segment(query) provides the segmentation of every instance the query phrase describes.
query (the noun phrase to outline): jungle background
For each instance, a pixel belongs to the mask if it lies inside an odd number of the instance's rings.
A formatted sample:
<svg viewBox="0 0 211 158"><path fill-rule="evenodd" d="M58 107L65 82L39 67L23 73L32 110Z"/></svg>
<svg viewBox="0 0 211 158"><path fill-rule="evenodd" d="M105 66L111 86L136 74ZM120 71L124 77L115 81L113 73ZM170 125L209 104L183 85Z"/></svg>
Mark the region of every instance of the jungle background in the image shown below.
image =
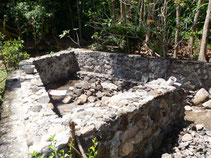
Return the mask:
<svg viewBox="0 0 211 158"><path fill-rule="evenodd" d="M98 50L104 50L129 53L134 54L148 55L181 58L190 58L196 61L200 53L200 49L206 17L210 24L210 5L208 0L92 0L88 1L78 0L0 0L0 21L1 41L16 39L24 40L23 49L33 56L45 54L69 47L83 47ZM208 25L207 29L206 42L207 47L203 53L204 55L203 61L209 61L211 35L210 34L211 30Z"/></svg>

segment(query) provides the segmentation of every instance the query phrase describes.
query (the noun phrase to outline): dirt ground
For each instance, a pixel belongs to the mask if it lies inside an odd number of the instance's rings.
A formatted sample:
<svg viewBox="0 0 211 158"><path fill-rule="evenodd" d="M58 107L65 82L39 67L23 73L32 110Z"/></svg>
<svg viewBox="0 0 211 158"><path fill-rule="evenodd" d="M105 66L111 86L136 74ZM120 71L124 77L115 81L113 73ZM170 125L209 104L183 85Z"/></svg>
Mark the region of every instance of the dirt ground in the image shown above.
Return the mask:
<svg viewBox="0 0 211 158"><path fill-rule="evenodd" d="M200 107L193 107L192 105L192 111L186 111L185 120L190 121L192 121L197 124L203 124L205 127L206 128L209 130L211 130L211 109L204 109Z"/></svg>

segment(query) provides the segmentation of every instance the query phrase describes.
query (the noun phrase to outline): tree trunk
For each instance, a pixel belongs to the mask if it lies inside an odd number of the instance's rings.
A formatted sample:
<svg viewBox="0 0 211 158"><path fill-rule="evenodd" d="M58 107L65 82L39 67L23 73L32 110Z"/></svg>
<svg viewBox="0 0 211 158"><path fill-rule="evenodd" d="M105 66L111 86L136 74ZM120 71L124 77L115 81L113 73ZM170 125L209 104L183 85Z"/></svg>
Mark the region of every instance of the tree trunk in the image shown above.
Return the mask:
<svg viewBox="0 0 211 158"><path fill-rule="evenodd" d="M163 30L164 30L162 34L163 34L163 36L162 43L163 41L162 46L163 52L163 56L166 57L168 52L168 38L167 23L167 11L168 5L167 0L164 0L164 4L163 15L162 13L163 17L162 20L163 18Z"/></svg>
<svg viewBox="0 0 211 158"><path fill-rule="evenodd" d="M70 19L71 23L70 21L71 33L73 35L73 39L76 40L76 38L75 34L73 30L74 26L73 15L71 6L70 1L71 0L67 0L68 7L69 11Z"/></svg>
<svg viewBox="0 0 211 158"><path fill-rule="evenodd" d="M127 17L128 11L127 10L127 6L124 2L123 5L123 20L125 25L127 22Z"/></svg>
<svg viewBox="0 0 211 158"><path fill-rule="evenodd" d="M78 20L79 33L79 37L81 41L82 39L82 31L81 22L80 9L79 0L76 0L77 4L77 8Z"/></svg>
<svg viewBox="0 0 211 158"><path fill-rule="evenodd" d="M139 0L142 2L140 2L141 4L141 6L139 12L139 26L141 26L142 21L143 23L143 19L144 15L143 17L144 5L144 0L141 0L143 1Z"/></svg>
<svg viewBox="0 0 211 158"><path fill-rule="evenodd" d="M202 2L202 0L198 0L198 5L197 3L198 10L197 10L195 15L194 18L192 29L193 32L197 31L196 30L196 28L198 21L200 13L200 9L199 8ZM189 41L189 47L188 45L189 49L189 55L192 56L193 54L193 45L195 41L195 38L193 34L192 34Z"/></svg>
<svg viewBox="0 0 211 158"><path fill-rule="evenodd" d="M150 4L153 3L153 0L148 0L148 5L150 6L147 6L147 25L149 26L153 23L154 17L154 13L153 6ZM148 43L150 36L150 31L147 31L145 39L146 43Z"/></svg>
<svg viewBox="0 0 211 158"><path fill-rule="evenodd" d="M207 8L207 13L203 29L203 31L200 50L198 61L206 61L206 54L207 44L207 40L209 28L210 17L211 17L210 15L211 11L211 0L209 0L208 9Z"/></svg>
<svg viewBox="0 0 211 158"><path fill-rule="evenodd" d="M179 35L180 20L180 5L178 4L176 4L176 27L175 40L175 44L173 58L177 58L178 53L178 49Z"/></svg>
<svg viewBox="0 0 211 158"><path fill-rule="evenodd" d="M122 0L118 0L120 1L120 18L122 21L123 17L123 1Z"/></svg>
<svg viewBox="0 0 211 158"><path fill-rule="evenodd" d="M115 19L115 7L114 0L111 0L111 17L114 21Z"/></svg>

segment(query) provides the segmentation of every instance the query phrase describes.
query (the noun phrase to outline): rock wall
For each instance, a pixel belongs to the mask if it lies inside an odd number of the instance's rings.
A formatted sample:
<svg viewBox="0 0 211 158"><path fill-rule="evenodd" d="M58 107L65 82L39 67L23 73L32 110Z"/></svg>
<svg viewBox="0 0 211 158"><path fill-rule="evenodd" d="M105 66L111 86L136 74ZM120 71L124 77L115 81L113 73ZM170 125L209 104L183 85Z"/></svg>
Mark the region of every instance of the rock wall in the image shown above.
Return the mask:
<svg viewBox="0 0 211 158"><path fill-rule="evenodd" d="M41 79L44 84L46 85L50 83L69 78L72 78L79 69L77 63L74 53L70 51L64 51L54 55L47 55L33 59L31 59L31 60L36 67L36 68L39 73ZM24 62L21 63L24 64Z"/></svg>
<svg viewBox="0 0 211 158"><path fill-rule="evenodd" d="M54 55L48 55L29 60L36 66L39 73L43 83L46 85L50 83L69 78L73 77L77 71L91 72L108 75L113 78L126 79L130 79L143 82L147 82L158 78L162 78L167 79L171 76L175 76L184 88L194 90L203 87L207 89L211 86L211 63L198 62L194 61L169 59L148 57L142 57L138 55L130 55L119 53L97 52L79 49L73 49L75 50L65 51L61 52Z"/></svg>
<svg viewBox="0 0 211 158"><path fill-rule="evenodd" d="M167 76L174 76L184 85L182 86L188 89L195 90L203 87L204 88L208 90L211 86L211 63L198 62L194 61L182 60L177 60L171 59L169 64L168 67Z"/></svg>
<svg viewBox="0 0 211 158"><path fill-rule="evenodd" d="M118 53L95 52L90 52L77 50L75 51L74 51L81 71L100 73L107 74L117 78L130 79L146 82L149 80L152 80L156 78L165 77L166 74L169 61L161 58L147 58L136 55L129 55Z"/></svg>
<svg viewBox="0 0 211 158"><path fill-rule="evenodd" d="M86 71L90 72L101 73L110 75L114 77L126 79L131 79L144 82L150 81L159 78L163 78L167 79L171 76L175 76L178 80L185 88L194 90L203 87L207 89L211 86L211 63L197 62L196 61L182 60L169 59L148 57L143 57L136 55L131 55L116 53L96 52L90 51L74 50L79 66L81 71Z"/></svg>
<svg viewBox="0 0 211 158"><path fill-rule="evenodd" d="M140 85L132 87L128 91L122 92L112 96L111 98L107 97L103 97L102 100L95 103L89 103L81 105L72 110L70 113L64 116L65 119L74 121L76 124L76 134L79 138L85 150L93 144L90 143L92 138L96 137L99 143L98 150L98 158L122 158L137 157L137 156L145 158L149 157L152 153L158 149L162 141L163 137L169 130L171 125L183 120L184 116L184 103L185 94L183 90L178 87L167 86L164 80L160 79L148 83L145 85Z"/></svg>

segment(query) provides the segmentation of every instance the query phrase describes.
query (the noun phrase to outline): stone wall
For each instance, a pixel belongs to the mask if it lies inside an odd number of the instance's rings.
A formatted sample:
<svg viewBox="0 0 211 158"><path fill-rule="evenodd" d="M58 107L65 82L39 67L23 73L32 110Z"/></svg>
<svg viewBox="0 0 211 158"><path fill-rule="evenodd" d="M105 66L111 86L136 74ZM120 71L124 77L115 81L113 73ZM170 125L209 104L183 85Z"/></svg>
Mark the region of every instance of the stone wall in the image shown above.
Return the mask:
<svg viewBox="0 0 211 158"><path fill-rule="evenodd" d="M81 105L74 109L68 114L63 117L66 119L70 119L76 123L76 134L79 138L84 149L91 146L91 139L95 137L99 143L98 150L98 158L122 158L137 157L137 156L145 158L149 157L152 153L158 149L166 132L168 132L170 125L177 123L183 119L184 115L184 102L185 94L183 90L178 87L167 86L164 80L158 79L144 85L140 85L132 87L128 91L116 94L111 97L104 97L100 102L94 103L89 103Z"/></svg>
<svg viewBox="0 0 211 158"><path fill-rule="evenodd" d="M183 85L183 87L193 90L195 90L203 87L204 88L208 90L211 86L211 63L198 62L194 61L182 60L177 60L171 59L169 64L168 67L167 76L175 76Z"/></svg>
<svg viewBox="0 0 211 158"><path fill-rule="evenodd" d="M0 138L0 157L12 158L15 156L18 158L28 158L29 153L33 153L35 151L45 153L49 152L48 147L51 143L48 139L54 135L57 141L56 149L65 147L71 135L68 125L69 120L76 122L76 135L79 139L85 150L92 145L91 139L96 137L99 144L98 149L98 157L103 158L126 158L139 156L141 155L145 158L149 156L152 152L158 148L162 140L164 134L168 131L168 127L183 118L184 112L184 91L178 87L168 86L165 80L161 79L145 84L134 85L126 91L117 93L111 97L105 97L95 103L86 103L82 105L77 105L67 114L62 117L58 117L51 109L48 104L49 98L44 86L37 71L33 74L26 74L21 70L16 73L12 78L8 78L7 90L5 96L5 100L3 106L3 112L0 132L4 134ZM117 83L123 83L104 75L98 76L94 73L88 73L87 75L81 74L84 78L99 78Z"/></svg>
<svg viewBox="0 0 211 158"><path fill-rule="evenodd" d="M167 70L168 61L161 58L147 58L136 55L130 55L118 53L96 52L90 52L77 50L75 51L74 51L81 71L100 73L107 74L117 78L130 79L146 82L149 80L155 79L156 78L165 77Z"/></svg>
<svg viewBox="0 0 211 158"><path fill-rule="evenodd" d="M197 62L196 61L182 60L169 59L148 57L142 57L138 55L130 55L118 53L95 52L91 51L74 50L79 66L81 71L86 71L90 72L101 73L110 75L114 77L126 79L131 79L144 82L150 81L159 78L163 78L167 79L171 76L175 76L178 80L185 88L194 90L203 87L207 89L211 86L211 63Z"/></svg>
<svg viewBox="0 0 211 158"><path fill-rule="evenodd" d="M69 51L64 51L57 54L51 55L47 55L29 60L35 65L38 72L43 83L46 85L50 83L69 78L72 78L79 69L77 63L74 52ZM24 61L20 64L27 64L24 62L28 62L29 61Z"/></svg>
<svg viewBox="0 0 211 158"><path fill-rule="evenodd" d="M43 83L46 85L50 83L69 78L73 77L76 72L80 70L80 71L91 72L108 75L113 78L130 79L143 82L147 82L158 78L162 78L167 79L171 76L175 76L184 88L194 90L203 87L207 89L211 86L211 63L198 62L194 61L169 59L148 57L142 57L138 55L130 55L119 53L97 52L79 49L75 49L73 50L60 52L54 55L47 55L42 57L36 58L31 60L36 67L39 73Z"/></svg>

